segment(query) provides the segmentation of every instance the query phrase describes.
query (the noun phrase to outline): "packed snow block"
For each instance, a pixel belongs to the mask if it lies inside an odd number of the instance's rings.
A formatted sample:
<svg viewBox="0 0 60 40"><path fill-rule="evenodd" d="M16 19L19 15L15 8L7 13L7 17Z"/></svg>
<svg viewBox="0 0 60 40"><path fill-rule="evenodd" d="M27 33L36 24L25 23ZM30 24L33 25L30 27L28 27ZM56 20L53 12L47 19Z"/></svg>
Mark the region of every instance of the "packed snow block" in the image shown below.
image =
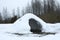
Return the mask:
<svg viewBox="0 0 60 40"><path fill-rule="evenodd" d="M42 25L37 21L33 19L30 19L29 22L30 27L31 27L30 31L34 33L41 33L42 31Z"/></svg>

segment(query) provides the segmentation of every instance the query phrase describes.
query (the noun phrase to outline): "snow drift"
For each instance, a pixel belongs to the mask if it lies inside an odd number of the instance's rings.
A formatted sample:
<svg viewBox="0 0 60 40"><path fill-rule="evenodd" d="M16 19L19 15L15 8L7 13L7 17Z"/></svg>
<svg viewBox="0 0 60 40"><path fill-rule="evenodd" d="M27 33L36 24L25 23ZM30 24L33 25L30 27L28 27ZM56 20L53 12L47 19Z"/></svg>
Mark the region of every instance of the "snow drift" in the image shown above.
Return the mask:
<svg viewBox="0 0 60 40"><path fill-rule="evenodd" d="M44 22L42 19L31 13L29 13L20 18L20 19L17 20L17 21L14 23L14 25L16 28L19 28L17 29L18 30L17 32L19 31L20 32L22 29L23 31L30 31L30 30L35 28L35 29L41 29L42 30L42 32L53 32L53 33L60 32L58 31L60 28L59 24L49 24L49 23ZM40 25L40 28L39 27L35 27L35 25L33 25L34 23L32 22L33 23L32 25L29 24L29 21L30 19L34 19L35 21L40 22L38 23ZM33 25L33 28L31 27ZM38 26L38 25L37 26ZM58 27L57 26L58 26ZM19 29L19 30L18 30Z"/></svg>
<svg viewBox="0 0 60 40"><path fill-rule="evenodd" d="M36 20L37 21L41 24L42 27L46 25L46 24L43 20L31 13L29 13L25 15L16 21L14 24L15 27L13 28L19 28L14 30L18 30L16 31L21 33L21 31L25 31L23 32L27 31L30 31L31 28L29 24L29 20L32 19Z"/></svg>

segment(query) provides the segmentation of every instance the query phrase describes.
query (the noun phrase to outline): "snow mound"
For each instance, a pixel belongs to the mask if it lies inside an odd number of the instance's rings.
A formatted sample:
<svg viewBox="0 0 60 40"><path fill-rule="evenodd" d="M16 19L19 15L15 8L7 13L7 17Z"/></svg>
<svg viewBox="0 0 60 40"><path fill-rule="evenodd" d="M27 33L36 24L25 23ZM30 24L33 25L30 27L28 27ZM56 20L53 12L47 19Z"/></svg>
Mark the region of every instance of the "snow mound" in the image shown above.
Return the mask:
<svg viewBox="0 0 60 40"><path fill-rule="evenodd" d="M29 13L25 15L16 21L13 26L14 26L15 30L18 30L15 32L20 32L21 34L21 30L22 31L26 32L24 31L30 31L30 29L31 29L29 25L29 21L30 19L34 19L39 22L42 26L42 27L46 25L46 23L41 19L35 15L31 13Z"/></svg>
<svg viewBox="0 0 60 40"><path fill-rule="evenodd" d="M25 15L19 19L13 24L0 24L0 40L13 40L11 39L16 40L60 40L60 33L54 34L56 35L50 35L52 34L46 35L41 37L40 38L39 34L32 34L29 36L39 36L39 37L27 37L29 38L22 36L22 37L17 35L9 34L12 33L31 33L30 30L31 29L29 25L29 19L31 19L31 18L36 20L37 21L42 25L43 31L44 32L60 32L60 23L53 24L47 23L46 24L43 20L31 13Z"/></svg>
<svg viewBox="0 0 60 40"><path fill-rule="evenodd" d="M31 13L29 13L25 15L19 19L13 24L8 24L10 25L6 24L0 24L0 32L4 32L17 33L24 33L22 34L27 33L31 33L30 30L31 28L29 24L29 20L32 19L33 19L39 22L42 26L42 32L54 32L52 33L60 32L60 23L54 24L45 23L44 21L35 15Z"/></svg>
<svg viewBox="0 0 60 40"><path fill-rule="evenodd" d="M1 32L5 32L16 33L31 33L30 30L31 29L29 25L29 19L32 19L30 18L34 19L39 22L42 26L43 27L44 26L45 28L46 23L41 19L35 15L31 13L29 13L25 15L19 19L13 24L9 25L5 24L1 24L0 28L1 30L0 29ZM4 25L4 26L3 27L3 25ZM3 31L3 29L4 29L4 30Z"/></svg>

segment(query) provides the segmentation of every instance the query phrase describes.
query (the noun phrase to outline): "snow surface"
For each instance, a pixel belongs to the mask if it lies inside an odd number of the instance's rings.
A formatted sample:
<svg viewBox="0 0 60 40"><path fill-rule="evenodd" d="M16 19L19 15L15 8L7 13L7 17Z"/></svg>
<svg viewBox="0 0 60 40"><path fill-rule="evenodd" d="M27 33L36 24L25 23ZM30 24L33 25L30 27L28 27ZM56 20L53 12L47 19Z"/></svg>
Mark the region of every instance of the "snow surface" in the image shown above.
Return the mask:
<svg viewBox="0 0 60 40"><path fill-rule="evenodd" d="M47 23L46 24L43 20L36 16L31 13L25 15L19 19L13 24L0 24L0 40L59 40L60 38L60 23L53 24ZM41 31L46 32L52 32L57 34L53 35L52 34L40 36L42 34L32 34L32 32L30 32L29 19L31 19L32 18L38 21L38 23L39 21L42 26L43 30ZM14 33L27 34L22 36L21 35L19 36L20 35L15 35ZM27 36L26 37L26 35L27 35ZM35 37L36 37L36 38L35 39Z"/></svg>
<svg viewBox="0 0 60 40"><path fill-rule="evenodd" d="M13 35L2 33L0 33L0 40L60 40L60 34L52 35L48 35L41 37L24 37Z"/></svg>
<svg viewBox="0 0 60 40"><path fill-rule="evenodd" d="M57 23L53 24L47 23L47 27L48 25L47 29L49 32L53 32L58 33L60 32L60 23Z"/></svg>

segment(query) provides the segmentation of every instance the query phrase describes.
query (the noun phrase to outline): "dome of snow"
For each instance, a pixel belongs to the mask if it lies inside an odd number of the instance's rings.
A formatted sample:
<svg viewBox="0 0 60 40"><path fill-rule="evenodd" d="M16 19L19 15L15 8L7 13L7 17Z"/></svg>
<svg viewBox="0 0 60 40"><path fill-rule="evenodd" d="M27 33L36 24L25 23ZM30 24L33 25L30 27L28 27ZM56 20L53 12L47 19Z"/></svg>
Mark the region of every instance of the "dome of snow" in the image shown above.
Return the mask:
<svg viewBox="0 0 60 40"><path fill-rule="evenodd" d="M28 32L26 31L30 32L30 30L35 28L36 30L36 28L40 30L40 29L42 26L46 26L44 25L45 23L43 20L31 13L29 13L25 15L16 21L14 24L15 27L13 27L18 29L14 29L18 31L16 32L21 32L22 30L23 33L26 32ZM37 23L38 21L41 27L39 28L38 26L37 28L38 24L37 25L36 27L31 27L30 23L29 22L30 19L33 19L37 21ZM31 24L34 26L33 24L35 23ZM23 31L24 31L24 32L23 32Z"/></svg>
<svg viewBox="0 0 60 40"><path fill-rule="evenodd" d="M0 32L4 32L7 33L5 32L14 33L24 33L22 34L26 33L39 32L51 32L55 33L56 32L60 32L60 23L58 24L53 24L45 23L43 20L31 13L29 13L25 15L19 19L13 24L8 24L10 25L6 24L0 24Z"/></svg>
<svg viewBox="0 0 60 40"><path fill-rule="evenodd" d="M14 27L16 31L16 32L21 33L30 33L32 30L32 28L34 32L34 30L36 31L41 32L39 31L46 32L53 32L53 33L57 32L57 31L60 27L56 27L57 24L52 24L52 25L45 22L40 18L35 15L31 13L28 13L19 19L14 23ZM36 30L34 29L38 29L39 30ZM32 21L33 21L33 22L32 23Z"/></svg>

